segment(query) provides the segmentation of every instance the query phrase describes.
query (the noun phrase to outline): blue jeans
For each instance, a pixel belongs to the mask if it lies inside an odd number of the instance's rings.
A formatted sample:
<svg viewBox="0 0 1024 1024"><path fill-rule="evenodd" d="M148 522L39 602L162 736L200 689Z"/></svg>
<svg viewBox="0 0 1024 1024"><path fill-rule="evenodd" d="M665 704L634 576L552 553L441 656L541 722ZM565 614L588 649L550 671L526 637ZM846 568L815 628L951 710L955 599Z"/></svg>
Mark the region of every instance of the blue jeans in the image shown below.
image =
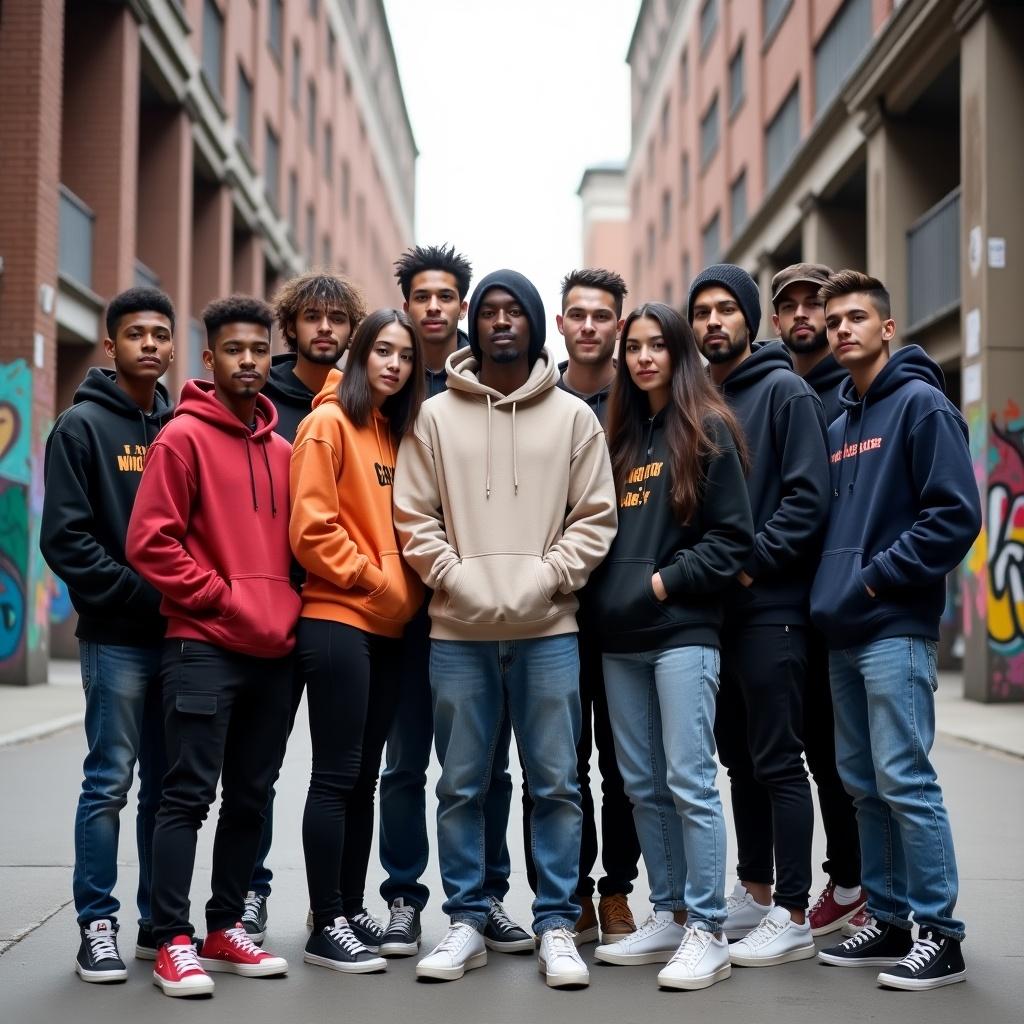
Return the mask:
<svg viewBox="0 0 1024 1024"><path fill-rule="evenodd" d="M919 637L902 636L882 639L854 648L830 652L829 668L835 714L837 764L844 786L854 799L861 839L862 884L867 894L867 910L879 920L909 929L911 914L916 923L958 940L964 938L964 923L952 917L958 893L958 879L950 824L934 768L929 759L935 733L934 694L937 684L935 641Z"/></svg>
<svg viewBox="0 0 1024 1024"><path fill-rule="evenodd" d="M527 782L534 801L530 842L539 881L533 906L535 934L559 927L573 928L581 912L573 897L577 885L582 819L575 754L581 728L578 648L575 633L556 636L512 641L431 641L430 668L436 749L441 766L437 819L439 862L447 900L442 908L454 923L465 922L482 931L488 907L484 885L486 871L485 802L495 762L502 763L503 721L507 710L517 739Z"/></svg>
<svg viewBox="0 0 1024 1024"><path fill-rule="evenodd" d="M656 911L688 910L688 926L714 932L720 931L725 919L725 878L726 832L724 816L716 782L714 726L720 662L718 649L706 646L688 646L675 649L603 656L606 693L620 771L630 800L651 888L651 901Z"/></svg>
<svg viewBox="0 0 1024 1024"><path fill-rule="evenodd" d="M430 623L425 604L419 615L409 623L403 636L403 658L394 721L387 741L386 766L380 778L379 825L379 857L386 876L380 887L380 894L388 904L398 898L422 910L429 900L429 890L421 879L426 870L429 856L425 799L426 777L433 740L433 725L429 671L430 644L429 635ZM507 715L503 729L504 737L497 745L500 761L493 772L484 807L485 827L485 863L484 894L503 900L508 891L511 866L506 839L512 784L507 768L510 728Z"/></svg>
<svg viewBox="0 0 1024 1024"><path fill-rule="evenodd" d="M83 768L84 779L75 820L75 864L72 889L80 926L96 920L116 917L121 903L112 895L116 882L120 813L131 789L135 762L139 764L140 787L136 822L139 874L137 900L140 923L150 923L150 880L153 830L166 766L160 681L161 647L128 647L82 640L79 647L85 702L85 727L88 749Z"/></svg>

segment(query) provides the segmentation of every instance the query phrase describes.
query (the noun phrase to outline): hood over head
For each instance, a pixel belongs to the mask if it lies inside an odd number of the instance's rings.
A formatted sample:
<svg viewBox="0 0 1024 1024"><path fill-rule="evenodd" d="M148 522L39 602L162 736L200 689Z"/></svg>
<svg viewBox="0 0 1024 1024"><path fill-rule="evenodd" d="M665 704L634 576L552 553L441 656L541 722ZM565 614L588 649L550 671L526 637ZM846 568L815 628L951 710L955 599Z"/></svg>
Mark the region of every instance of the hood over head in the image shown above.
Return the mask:
<svg viewBox="0 0 1024 1024"><path fill-rule="evenodd" d="M535 286L523 275L511 269L501 269L488 274L479 282L470 300L468 318L468 335L470 348L478 363L481 355L477 329L477 314L484 295L493 288L504 288L522 305L530 327L529 361L531 365L543 351L546 335L546 321L542 299Z"/></svg>

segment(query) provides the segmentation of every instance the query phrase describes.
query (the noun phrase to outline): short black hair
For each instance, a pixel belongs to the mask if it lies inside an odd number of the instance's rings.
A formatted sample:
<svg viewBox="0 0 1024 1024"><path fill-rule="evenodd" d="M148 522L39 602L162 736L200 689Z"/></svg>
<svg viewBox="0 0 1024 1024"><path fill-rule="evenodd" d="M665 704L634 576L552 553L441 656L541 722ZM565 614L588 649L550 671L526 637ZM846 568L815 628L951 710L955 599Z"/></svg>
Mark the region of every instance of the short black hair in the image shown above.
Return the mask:
<svg viewBox="0 0 1024 1024"><path fill-rule="evenodd" d="M130 288L116 295L108 305L105 316L107 335L111 340L115 339L121 318L128 314L145 311L152 311L168 317L173 335L175 324L175 313L172 301L164 292L157 288L140 286Z"/></svg>
<svg viewBox="0 0 1024 1024"><path fill-rule="evenodd" d="M606 291L615 298L616 319L621 319L624 299L629 292L624 279L616 272L601 268L585 268L578 270L573 270L564 277L561 283L562 309L564 313L569 292L576 287L588 287Z"/></svg>
<svg viewBox="0 0 1024 1024"><path fill-rule="evenodd" d="M465 300L472 278L472 266L466 257L456 252L453 246L442 245L438 246L415 246L410 248L395 261L395 273L405 300L409 300L412 280L419 273L429 270L436 270L452 274L455 278L460 300Z"/></svg>
<svg viewBox="0 0 1024 1024"><path fill-rule="evenodd" d="M880 280L856 270L846 269L831 274L819 291L819 296L825 304L829 301L849 294L862 293L867 295L882 320L891 319L891 295Z"/></svg>
<svg viewBox="0 0 1024 1024"><path fill-rule="evenodd" d="M206 331L208 349L213 349L213 339L220 327L229 323L250 323L265 327L269 337L273 321L273 312L267 304L259 299L244 295L232 295L228 297L214 300L205 307L201 315Z"/></svg>

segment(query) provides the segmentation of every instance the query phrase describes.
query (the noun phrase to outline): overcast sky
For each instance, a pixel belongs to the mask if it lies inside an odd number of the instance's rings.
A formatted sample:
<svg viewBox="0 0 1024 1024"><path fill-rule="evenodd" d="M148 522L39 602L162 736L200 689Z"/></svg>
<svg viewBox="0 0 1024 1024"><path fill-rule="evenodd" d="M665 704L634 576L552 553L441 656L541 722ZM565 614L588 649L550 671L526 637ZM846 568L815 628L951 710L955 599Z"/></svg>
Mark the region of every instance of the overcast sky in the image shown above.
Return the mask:
<svg viewBox="0 0 1024 1024"><path fill-rule="evenodd" d="M565 352L553 320L559 309L558 281L581 261L580 199L575 195L584 169L591 164L627 157L629 145L629 104L626 53L640 0L402 0L384 0L418 152L415 237L422 245L450 241L473 261L474 282L492 270L507 266L526 274L538 287L546 303L548 343L558 352Z"/></svg>

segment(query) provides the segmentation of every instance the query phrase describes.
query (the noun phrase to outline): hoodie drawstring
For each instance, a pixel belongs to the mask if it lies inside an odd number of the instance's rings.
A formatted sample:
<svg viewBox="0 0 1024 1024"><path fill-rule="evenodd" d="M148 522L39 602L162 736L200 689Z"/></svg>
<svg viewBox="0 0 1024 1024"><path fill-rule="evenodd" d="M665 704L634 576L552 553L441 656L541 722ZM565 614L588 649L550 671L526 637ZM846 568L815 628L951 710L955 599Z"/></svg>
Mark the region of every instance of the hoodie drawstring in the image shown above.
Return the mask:
<svg viewBox="0 0 1024 1024"><path fill-rule="evenodd" d="M263 454L269 482L271 498L272 517L276 518L278 511L276 503L276 497L273 476L266 448L266 444L262 443L260 446Z"/></svg>
<svg viewBox="0 0 1024 1024"><path fill-rule="evenodd" d="M486 395L487 405L487 430L486 453L485 500L489 500L491 489L491 463L492 459L491 452L492 426L492 403L490 395Z"/></svg>
<svg viewBox="0 0 1024 1024"><path fill-rule="evenodd" d="M848 485L849 494L853 493L860 465L859 454L865 428L867 395L860 404L857 440L854 450L854 462L853 475ZM850 417L848 413L845 424L842 445L839 454L840 455L838 476L836 485L833 491L833 497L838 498L840 494L844 467L846 461L845 452L846 454L850 422Z"/></svg>
<svg viewBox="0 0 1024 1024"><path fill-rule="evenodd" d="M386 462L381 442L377 419L375 415L372 416L379 458L382 464L388 465L390 469L394 469L396 459L392 443L390 425L387 432L388 448L388 457L390 461Z"/></svg>
<svg viewBox="0 0 1024 1024"><path fill-rule="evenodd" d="M252 500L254 511L258 512L259 508L258 504L253 466L251 456L249 440L248 438L243 437L243 441L247 456L250 479Z"/></svg>
<svg viewBox="0 0 1024 1024"><path fill-rule="evenodd" d="M265 443L261 443L260 448L262 452L268 477L271 500L272 517L276 518L278 511L274 481ZM243 441L246 451L249 470L251 491L253 507L255 512L259 511L254 471L250 448L250 438L244 437Z"/></svg>
<svg viewBox="0 0 1024 1024"><path fill-rule="evenodd" d="M518 474L517 451L516 414L517 403L514 401L512 405L512 434L513 456L513 471L514 495L518 495Z"/></svg>

